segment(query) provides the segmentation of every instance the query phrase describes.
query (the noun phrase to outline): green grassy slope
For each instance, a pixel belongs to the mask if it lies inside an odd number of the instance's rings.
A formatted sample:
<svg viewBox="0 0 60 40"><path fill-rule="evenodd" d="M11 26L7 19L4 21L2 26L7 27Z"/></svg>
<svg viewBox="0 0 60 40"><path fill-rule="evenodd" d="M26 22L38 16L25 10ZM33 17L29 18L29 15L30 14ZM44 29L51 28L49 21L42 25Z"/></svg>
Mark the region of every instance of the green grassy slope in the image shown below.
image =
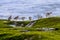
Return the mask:
<svg viewBox="0 0 60 40"><path fill-rule="evenodd" d="M46 18L38 20L36 22L34 26L35 27L59 27L60 29L60 17L52 17L50 18Z"/></svg>
<svg viewBox="0 0 60 40"><path fill-rule="evenodd" d="M8 21L6 20L0 20L0 28L10 28L12 27L6 24Z"/></svg>
<svg viewBox="0 0 60 40"><path fill-rule="evenodd" d="M20 32L21 29L17 28L0 28L0 40L21 40L28 39L29 40L32 36L32 40L60 40L60 31L36 31L24 32Z"/></svg>
<svg viewBox="0 0 60 40"><path fill-rule="evenodd" d="M11 28L13 27L9 28L11 27L6 24L7 23L8 23L8 21L6 22L5 23L3 19L3 22L1 19L0 21L0 40L24 40L25 39L30 40L30 39L33 40L60 40L60 30L52 31L37 31L35 30L37 29L33 27L54 27L60 28L60 17L53 17L51 18L47 18L41 19L36 21L35 25L32 27L34 28L29 28L25 27L21 28ZM21 32L21 30L31 30L28 32ZM33 39L31 39L31 38L32 38Z"/></svg>
<svg viewBox="0 0 60 40"><path fill-rule="evenodd" d="M0 20L0 28L10 28L12 26L8 26L14 24L14 21L10 21L4 20ZM29 22L30 21L18 21L17 24L17 26L21 26L19 25L23 24L23 27L27 25Z"/></svg>

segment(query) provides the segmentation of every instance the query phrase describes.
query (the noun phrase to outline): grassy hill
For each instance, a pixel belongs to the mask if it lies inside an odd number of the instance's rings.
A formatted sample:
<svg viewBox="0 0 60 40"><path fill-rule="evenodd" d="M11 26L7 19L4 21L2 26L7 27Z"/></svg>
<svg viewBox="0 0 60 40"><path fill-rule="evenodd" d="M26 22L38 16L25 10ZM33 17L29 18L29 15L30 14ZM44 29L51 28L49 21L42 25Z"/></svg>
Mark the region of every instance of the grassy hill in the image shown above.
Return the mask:
<svg viewBox="0 0 60 40"><path fill-rule="evenodd" d="M8 24L5 24L9 22L6 20L0 20L0 28L10 28L12 26L6 25Z"/></svg>
<svg viewBox="0 0 60 40"><path fill-rule="evenodd" d="M14 25L15 24L15 21L11 21L5 20L0 20L0 28L11 28L13 27L8 25ZM16 22L17 24L15 25L20 26L22 24L24 24L23 27L27 25L29 22L30 21L18 21Z"/></svg>
<svg viewBox="0 0 60 40"><path fill-rule="evenodd" d="M24 32L20 32L20 30L24 29L22 28L0 28L0 40L26 40L24 39L30 40L31 37L32 39L33 40L60 40L60 30L58 31L36 31Z"/></svg>
<svg viewBox="0 0 60 40"><path fill-rule="evenodd" d="M52 27L56 28L60 28L60 17L53 17L49 18L45 18L38 20L36 20L36 22L33 26L32 28L25 27L19 28L15 28L11 27L5 23L9 23L10 25L9 21L4 20L0 20L0 40L60 40L60 30L55 30L57 31L53 30L55 31L36 31L36 28L42 27L46 28L44 27L50 27L48 28ZM21 31L24 30L28 30L30 31L23 32ZM28 23L24 22L26 23L22 22L25 24L29 23L27 22Z"/></svg>
<svg viewBox="0 0 60 40"><path fill-rule="evenodd" d="M50 18L46 18L38 20L36 22L34 26L35 27L49 27L60 28L60 17L52 17Z"/></svg>

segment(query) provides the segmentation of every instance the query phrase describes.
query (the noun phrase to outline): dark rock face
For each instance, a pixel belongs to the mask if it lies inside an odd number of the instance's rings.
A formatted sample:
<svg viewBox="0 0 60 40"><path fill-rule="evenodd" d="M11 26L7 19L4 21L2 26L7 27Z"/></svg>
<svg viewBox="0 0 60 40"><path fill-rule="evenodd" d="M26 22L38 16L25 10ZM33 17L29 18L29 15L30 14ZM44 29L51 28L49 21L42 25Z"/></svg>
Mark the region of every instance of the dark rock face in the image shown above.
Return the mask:
<svg viewBox="0 0 60 40"><path fill-rule="evenodd" d="M37 28L37 31L52 31L59 30L59 28Z"/></svg>
<svg viewBox="0 0 60 40"><path fill-rule="evenodd" d="M55 28L55 30L60 30L59 28Z"/></svg>

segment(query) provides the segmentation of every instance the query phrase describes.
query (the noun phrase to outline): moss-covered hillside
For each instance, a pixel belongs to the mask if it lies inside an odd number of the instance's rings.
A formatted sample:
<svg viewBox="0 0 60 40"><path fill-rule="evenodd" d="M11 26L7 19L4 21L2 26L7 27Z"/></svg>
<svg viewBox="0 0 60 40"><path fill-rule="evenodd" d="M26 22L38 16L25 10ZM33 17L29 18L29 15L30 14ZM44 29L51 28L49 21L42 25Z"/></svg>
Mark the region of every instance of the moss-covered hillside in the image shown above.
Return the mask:
<svg viewBox="0 0 60 40"><path fill-rule="evenodd" d="M50 18L44 18L36 21L36 24L35 22L34 27L53 27L58 28L59 27L60 29L60 17L52 17Z"/></svg>
<svg viewBox="0 0 60 40"><path fill-rule="evenodd" d="M21 28L17 27L14 28L8 25L11 24L9 21L5 20L0 20L0 40L60 40L60 29L59 30L47 31L37 31L37 28L42 27L47 28L45 27L54 28L52 27L56 28L60 28L60 21L60 17L53 17L49 18L45 18L35 21L37 22L33 25L34 26L30 28L28 27L19 27ZM29 22L25 23L27 22L24 23L23 21L24 25L26 23L27 24ZM8 23L10 24L7 24Z"/></svg>

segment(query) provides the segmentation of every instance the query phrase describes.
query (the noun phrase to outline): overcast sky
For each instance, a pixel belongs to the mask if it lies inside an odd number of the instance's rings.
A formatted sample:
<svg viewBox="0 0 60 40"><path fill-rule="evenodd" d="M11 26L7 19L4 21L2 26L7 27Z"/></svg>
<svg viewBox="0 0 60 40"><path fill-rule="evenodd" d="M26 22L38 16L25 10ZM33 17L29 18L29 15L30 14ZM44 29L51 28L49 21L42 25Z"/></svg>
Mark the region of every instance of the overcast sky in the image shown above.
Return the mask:
<svg viewBox="0 0 60 40"><path fill-rule="evenodd" d="M60 15L60 0L0 0L0 15L4 15L7 16L11 15L18 16L16 15L23 16L31 16L35 15L40 14L44 16L43 14L48 11L52 11L53 13L53 15Z"/></svg>

